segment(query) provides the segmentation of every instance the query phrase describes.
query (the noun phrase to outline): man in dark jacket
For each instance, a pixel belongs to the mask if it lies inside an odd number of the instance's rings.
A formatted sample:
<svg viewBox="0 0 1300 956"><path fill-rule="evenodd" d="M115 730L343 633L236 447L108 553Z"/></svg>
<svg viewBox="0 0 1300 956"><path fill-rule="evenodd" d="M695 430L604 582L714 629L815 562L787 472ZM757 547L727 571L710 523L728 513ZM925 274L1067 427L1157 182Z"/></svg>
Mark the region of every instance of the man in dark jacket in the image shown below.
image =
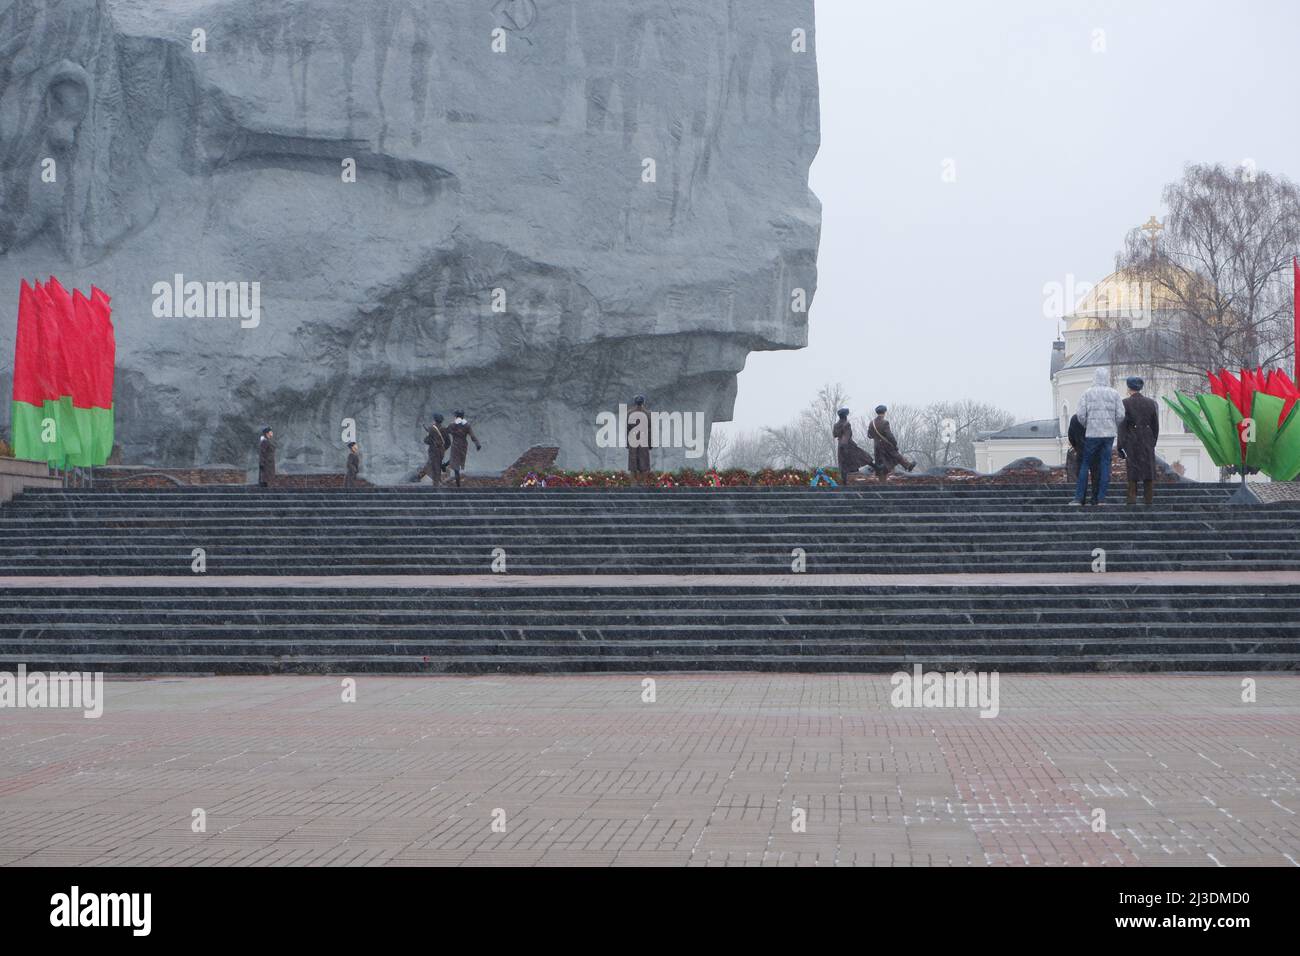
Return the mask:
<svg viewBox="0 0 1300 956"><path fill-rule="evenodd" d="M912 471L916 463L903 456L889 424L885 417L887 410L886 405L880 405L875 408L876 416L868 426L868 437L872 438L876 472L880 480L884 482L897 466L901 466L907 471Z"/></svg>
<svg viewBox="0 0 1300 956"><path fill-rule="evenodd" d="M840 473L842 486L847 487L850 475L858 472L864 465L874 467L874 462L870 454L854 442L852 426L848 419L849 408L842 408L837 411L838 421L832 426L832 435L836 442L837 464Z"/></svg>
<svg viewBox="0 0 1300 956"><path fill-rule="evenodd" d="M453 423L447 430L450 436L451 444L450 466L454 474L456 487L461 487L461 473L464 469L466 463L469 440L473 440L477 451L482 451L482 446L465 417L465 412L457 409Z"/></svg>
<svg viewBox="0 0 1300 956"><path fill-rule="evenodd" d="M1159 433L1159 406L1155 401L1142 394L1143 380L1135 376L1127 379L1129 395L1123 401L1125 416L1120 425L1118 445L1121 457L1126 460L1127 480L1127 505L1136 505L1137 483L1142 481L1144 503L1149 506L1153 504L1154 485L1156 476L1155 451Z"/></svg>
<svg viewBox="0 0 1300 956"><path fill-rule="evenodd" d="M1079 420L1077 415L1072 415L1070 421L1067 434L1070 450L1067 454L1066 469L1069 482L1073 486L1077 481L1084 454L1086 431L1085 427ZM1089 465L1088 479L1091 489L1091 501L1095 506L1100 477L1100 462L1095 460ZM1088 494L1087 486L1085 486L1085 500Z"/></svg>
<svg viewBox="0 0 1300 956"><path fill-rule="evenodd" d="M269 426L265 426L261 431L258 453L259 465L259 487L269 487L273 482L276 474L275 447L273 439L273 429Z"/></svg>
<svg viewBox="0 0 1300 956"><path fill-rule="evenodd" d="M361 458L358 444L355 441L348 443L349 453L347 457L344 487L346 491L353 488L361 465Z"/></svg>
<svg viewBox="0 0 1300 956"><path fill-rule="evenodd" d="M627 470L633 477L650 472L651 429L652 419L649 411L645 406L646 400L644 396L636 396L632 408L628 411L626 424L627 432L628 462Z"/></svg>

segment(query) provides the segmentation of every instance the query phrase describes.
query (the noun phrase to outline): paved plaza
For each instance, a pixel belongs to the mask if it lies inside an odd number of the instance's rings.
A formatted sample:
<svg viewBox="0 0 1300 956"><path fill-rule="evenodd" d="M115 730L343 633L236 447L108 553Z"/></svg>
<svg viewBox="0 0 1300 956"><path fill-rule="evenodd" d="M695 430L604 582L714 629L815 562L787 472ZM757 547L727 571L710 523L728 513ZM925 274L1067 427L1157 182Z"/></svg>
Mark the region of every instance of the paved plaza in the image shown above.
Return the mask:
<svg viewBox="0 0 1300 956"><path fill-rule="evenodd" d="M999 715L983 719L975 709L895 709L888 675L656 675L651 696L640 675L545 677L357 677L353 703L342 677L276 677L109 680L102 718L67 710L0 709L0 864L627 865L1298 865L1300 861L1300 677L1262 675L1254 704L1242 702L1241 677L1001 675Z"/></svg>

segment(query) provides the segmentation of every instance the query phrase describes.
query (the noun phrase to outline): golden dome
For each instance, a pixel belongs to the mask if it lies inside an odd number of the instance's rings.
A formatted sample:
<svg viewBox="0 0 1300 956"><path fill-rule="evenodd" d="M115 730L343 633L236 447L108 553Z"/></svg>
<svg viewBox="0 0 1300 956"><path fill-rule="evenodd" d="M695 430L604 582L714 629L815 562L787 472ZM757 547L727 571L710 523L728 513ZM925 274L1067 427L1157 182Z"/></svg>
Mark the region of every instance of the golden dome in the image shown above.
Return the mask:
<svg viewBox="0 0 1300 956"><path fill-rule="evenodd" d="M1142 271L1135 269L1121 269L1108 276L1089 290L1065 319L1067 331L1084 331L1099 330L1111 327L1118 321L1143 317L1148 312L1174 311L1183 307L1178 298L1168 287L1168 283L1152 281ZM1202 285L1205 281L1182 272L1178 278L1179 291L1185 296L1193 285Z"/></svg>

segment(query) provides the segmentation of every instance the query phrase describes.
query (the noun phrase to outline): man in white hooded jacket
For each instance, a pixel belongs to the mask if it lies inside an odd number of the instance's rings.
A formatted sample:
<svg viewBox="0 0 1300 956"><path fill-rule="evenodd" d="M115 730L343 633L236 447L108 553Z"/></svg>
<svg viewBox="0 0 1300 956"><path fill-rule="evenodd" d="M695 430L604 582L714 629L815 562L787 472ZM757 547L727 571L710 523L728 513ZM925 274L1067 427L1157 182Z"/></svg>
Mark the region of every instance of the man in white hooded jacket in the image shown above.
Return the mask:
<svg viewBox="0 0 1300 956"><path fill-rule="evenodd" d="M1119 428L1125 417L1125 410L1119 392L1109 385L1110 376L1107 368L1096 368L1093 385L1083 394L1075 414L1085 429L1084 452L1072 505L1082 505L1089 471L1095 464L1100 472L1097 484L1095 504L1103 506L1109 486L1112 450Z"/></svg>

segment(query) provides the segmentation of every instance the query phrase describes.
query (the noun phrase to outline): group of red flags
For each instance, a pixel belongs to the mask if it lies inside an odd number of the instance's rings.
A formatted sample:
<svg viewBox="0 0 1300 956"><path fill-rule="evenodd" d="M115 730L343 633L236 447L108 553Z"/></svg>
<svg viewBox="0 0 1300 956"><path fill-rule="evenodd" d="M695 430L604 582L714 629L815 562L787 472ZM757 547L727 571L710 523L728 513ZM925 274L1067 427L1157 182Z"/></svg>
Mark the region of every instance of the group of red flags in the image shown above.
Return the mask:
<svg viewBox="0 0 1300 956"><path fill-rule="evenodd" d="M1285 419L1300 397L1300 390L1292 379L1281 369L1271 369L1266 372L1261 367L1254 370L1242 369L1239 375L1234 375L1226 369L1207 373L1212 394L1229 399L1244 417L1249 417L1252 413L1254 393L1259 392L1283 399L1284 403L1280 419Z"/></svg>
<svg viewBox="0 0 1300 956"><path fill-rule="evenodd" d="M53 276L46 284L21 282L14 365L13 422L14 452L20 458L45 460L59 467L100 465L107 460L113 445L113 394L116 345L109 296L93 285L89 298L76 289L69 293Z"/></svg>

